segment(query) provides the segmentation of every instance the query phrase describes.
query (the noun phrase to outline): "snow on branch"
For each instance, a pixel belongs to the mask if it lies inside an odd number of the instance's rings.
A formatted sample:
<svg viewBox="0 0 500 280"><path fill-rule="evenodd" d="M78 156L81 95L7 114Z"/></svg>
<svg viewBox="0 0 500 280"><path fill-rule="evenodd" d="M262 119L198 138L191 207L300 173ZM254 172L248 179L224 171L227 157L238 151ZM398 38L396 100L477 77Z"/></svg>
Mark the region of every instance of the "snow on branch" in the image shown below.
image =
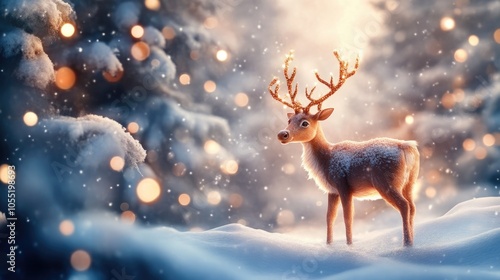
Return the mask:
<svg viewBox="0 0 500 280"><path fill-rule="evenodd" d="M76 54L77 59L81 62L82 66L84 63L88 69L93 70L104 70L108 72L112 75L114 75L118 72L123 71L123 67L121 63L116 56L113 51L109 46L104 43L100 42L96 42L86 46L81 47L82 52L78 51Z"/></svg>
<svg viewBox="0 0 500 280"><path fill-rule="evenodd" d="M47 122L47 127L52 130L59 130L67 133L71 142L80 144L80 149L79 156L90 158L92 162L104 162L109 160L109 153L116 152L122 155L128 164L135 166L139 163L143 162L146 156L146 152L138 141L133 138L119 123L111 119L104 117L90 114L79 118L65 117L59 117ZM80 162L89 162L83 160Z"/></svg>
<svg viewBox="0 0 500 280"><path fill-rule="evenodd" d="M16 77L24 81L27 85L43 89L51 82L54 80L54 75L53 64L52 62L44 51L41 40L35 36L16 28L14 30L7 33L0 40L0 54L5 57L12 57L21 53L22 57L15 72Z"/></svg>
<svg viewBox="0 0 500 280"><path fill-rule="evenodd" d="M18 26L33 33L38 36L42 36L48 33L55 33L64 22L70 20L74 14L72 7L67 3L61 0L33 0L29 1L11 0L6 0L0 5L6 17L12 19L15 23Z"/></svg>

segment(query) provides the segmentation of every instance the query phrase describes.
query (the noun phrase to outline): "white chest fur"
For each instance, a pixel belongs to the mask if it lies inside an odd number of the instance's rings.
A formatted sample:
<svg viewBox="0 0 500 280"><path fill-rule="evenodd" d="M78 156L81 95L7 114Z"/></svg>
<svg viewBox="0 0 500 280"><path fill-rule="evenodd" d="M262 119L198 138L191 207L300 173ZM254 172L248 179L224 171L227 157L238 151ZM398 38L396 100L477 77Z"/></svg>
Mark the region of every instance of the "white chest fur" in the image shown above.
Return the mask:
<svg viewBox="0 0 500 280"><path fill-rule="evenodd" d="M324 168L325 164L328 165L328 163L322 163L317 155L314 151L310 144L305 143L303 144L302 165L308 173L309 179L313 179L319 188L325 192L330 193L338 193L337 189L329 184L326 175L327 177L326 171L329 170Z"/></svg>

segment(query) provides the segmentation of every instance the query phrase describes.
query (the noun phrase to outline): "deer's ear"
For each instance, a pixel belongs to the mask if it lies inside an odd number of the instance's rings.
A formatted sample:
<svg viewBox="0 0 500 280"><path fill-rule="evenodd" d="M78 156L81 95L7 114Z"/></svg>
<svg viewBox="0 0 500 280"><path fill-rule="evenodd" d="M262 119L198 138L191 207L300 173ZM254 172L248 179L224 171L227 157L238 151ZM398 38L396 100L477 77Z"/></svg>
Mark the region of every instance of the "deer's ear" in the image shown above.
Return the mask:
<svg viewBox="0 0 500 280"><path fill-rule="evenodd" d="M317 113L316 112L315 118L320 121L326 120L332 114L334 110L334 108L329 108L322 110Z"/></svg>
<svg viewBox="0 0 500 280"><path fill-rule="evenodd" d="M296 114L292 113L287 113L288 120L289 119L290 119Z"/></svg>

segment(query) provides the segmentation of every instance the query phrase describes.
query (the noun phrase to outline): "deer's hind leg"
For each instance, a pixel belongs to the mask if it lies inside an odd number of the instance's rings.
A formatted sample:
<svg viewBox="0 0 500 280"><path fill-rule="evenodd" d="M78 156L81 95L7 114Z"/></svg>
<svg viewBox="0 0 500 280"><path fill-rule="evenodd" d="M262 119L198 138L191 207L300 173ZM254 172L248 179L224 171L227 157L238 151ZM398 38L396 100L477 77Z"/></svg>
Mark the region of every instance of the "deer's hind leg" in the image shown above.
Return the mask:
<svg viewBox="0 0 500 280"><path fill-rule="evenodd" d="M395 186L388 182L389 180L378 180L373 184L376 184L376 188L378 189L380 194L385 200L387 202L399 211L402 217L404 245L407 246L413 246L413 238L411 222L411 217L412 201L408 201L399 190L401 190L400 186Z"/></svg>

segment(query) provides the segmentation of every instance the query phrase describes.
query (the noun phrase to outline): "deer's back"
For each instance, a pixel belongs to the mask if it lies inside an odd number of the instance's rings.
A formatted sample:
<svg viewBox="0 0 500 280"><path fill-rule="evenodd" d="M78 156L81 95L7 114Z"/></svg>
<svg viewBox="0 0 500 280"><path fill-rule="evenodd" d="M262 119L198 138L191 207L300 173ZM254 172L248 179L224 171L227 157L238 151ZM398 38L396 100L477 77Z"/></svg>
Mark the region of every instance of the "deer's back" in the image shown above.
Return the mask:
<svg viewBox="0 0 500 280"><path fill-rule="evenodd" d="M400 177L406 177L410 169L413 163L407 163L405 153L412 153L417 152L415 160L418 160L418 153L415 141L405 141L388 138L377 138L367 141L360 142L348 141L341 142L331 146L331 156L328 180L336 189L340 188L349 186L356 196L370 196L378 193L374 188L374 180L387 180L391 182L396 180Z"/></svg>

